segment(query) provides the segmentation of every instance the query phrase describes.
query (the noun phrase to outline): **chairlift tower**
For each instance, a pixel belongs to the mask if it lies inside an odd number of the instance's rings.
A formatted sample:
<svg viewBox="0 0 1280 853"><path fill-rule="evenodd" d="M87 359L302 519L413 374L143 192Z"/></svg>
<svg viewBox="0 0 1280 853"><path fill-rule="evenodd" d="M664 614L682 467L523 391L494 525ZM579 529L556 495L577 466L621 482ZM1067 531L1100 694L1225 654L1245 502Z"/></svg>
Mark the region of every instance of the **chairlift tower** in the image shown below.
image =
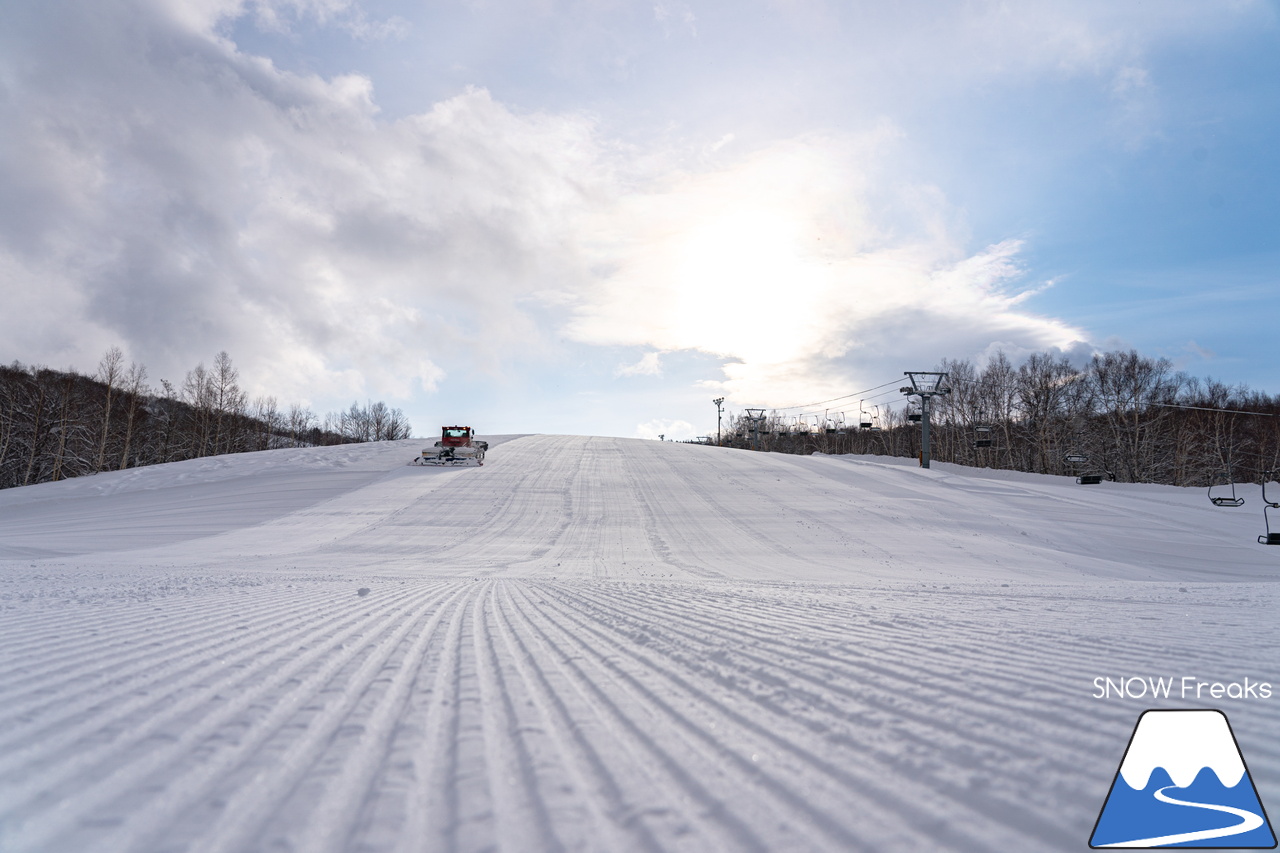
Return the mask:
<svg viewBox="0 0 1280 853"><path fill-rule="evenodd" d="M760 428L765 420L764 415L765 409L761 408L757 409L746 408L746 412L749 423L749 427L751 439L751 445L753 449L759 451L759 436Z"/></svg>
<svg viewBox="0 0 1280 853"><path fill-rule="evenodd" d="M904 371L912 383L910 387L903 387L899 390L909 397L915 396L920 398L922 420L921 467L930 468L930 430L931 398L947 394L951 391L945 384L948 373L938 372Z"/></svg>
<svg viewBox="0 0 1280 853"><path fill-rule="evenodd" d="M722 408L725 397L722 397L713 399L713 403L717 406L717 437L716 446L722 446L721 437L721 420L723 408Z"/></svg>

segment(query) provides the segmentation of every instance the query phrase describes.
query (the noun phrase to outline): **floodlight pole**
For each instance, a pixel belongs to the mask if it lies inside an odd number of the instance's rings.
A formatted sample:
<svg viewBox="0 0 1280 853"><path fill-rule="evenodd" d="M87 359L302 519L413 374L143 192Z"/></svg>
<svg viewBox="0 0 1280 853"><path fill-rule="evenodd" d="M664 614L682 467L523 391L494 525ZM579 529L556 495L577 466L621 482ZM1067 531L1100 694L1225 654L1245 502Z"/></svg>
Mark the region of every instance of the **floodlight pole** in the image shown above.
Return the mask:
<svg viewBox="0 0 1280 853"><path fill-rule="evenodd" d="M717 446L722 446L721 435L721 427L722 405L725 398L721 397L722 398L716 398L712 401L717 407Z"/></svg>
<svg viewBox="0 0 1280 853"><path fill-rule="evenodd" d="M903 373L912 381L911 387L904 387L899 390L907 396L917 396L921 397L922 431L922 439L920 465L926 469L930 467L930 429L931 397L948 394L950 389L945 386L946 372L931 372L907 371Z"/></svg>

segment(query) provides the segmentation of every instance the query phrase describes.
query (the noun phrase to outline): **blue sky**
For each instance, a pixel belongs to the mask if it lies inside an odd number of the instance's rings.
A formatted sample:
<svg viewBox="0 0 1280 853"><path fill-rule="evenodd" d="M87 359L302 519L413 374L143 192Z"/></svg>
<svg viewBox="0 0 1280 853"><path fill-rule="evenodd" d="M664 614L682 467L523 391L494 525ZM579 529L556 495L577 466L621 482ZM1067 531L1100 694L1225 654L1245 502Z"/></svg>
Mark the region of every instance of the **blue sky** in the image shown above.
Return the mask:
<svg viewBox="0 0 1280 853"><path fill-rule="evenodd" d="M0 39L0 285L11 309L0 314L0 359L90 370L112 344L171 382L225 348L250 392L305 402L321 413L371 398L402 408L423 435L445 422L469 421L485 432L563 432L684 438L714 430L713 397L727 396L727 408L783 406L839 396L951 359L1056 349L1080 360L1093 351L1132 347L1194 374L1280 393L1273 319L1280 307L1280 145L1280 11L1268 2L1055 3L615 2L363 2L354 0L72 0L19 7Z"/></svg>

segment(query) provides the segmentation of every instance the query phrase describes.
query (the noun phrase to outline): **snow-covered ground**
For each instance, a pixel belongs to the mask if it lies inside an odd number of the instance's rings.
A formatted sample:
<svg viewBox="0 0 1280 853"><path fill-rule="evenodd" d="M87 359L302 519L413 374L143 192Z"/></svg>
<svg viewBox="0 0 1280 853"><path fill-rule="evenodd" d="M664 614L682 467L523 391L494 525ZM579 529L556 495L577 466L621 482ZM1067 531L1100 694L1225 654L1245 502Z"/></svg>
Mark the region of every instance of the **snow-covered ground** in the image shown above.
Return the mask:
<svg viewBox="0 0 1280 853"><path fill-rule="evenodd" d="M1084 850L1134 724L1146 707L1216 707L1228 715L1264 805L1280 812L1279 549L1255 544L1262 525L1256 486L1241 509L1212 508L1202 490L1075 481L871 457L795 457L619 438L493 437L484 468L406 468L422 441L285 451L214 458L0 492L0 851L781 851ZM1095 677L1271 682L1273 698L1095 698Z"/></svg>

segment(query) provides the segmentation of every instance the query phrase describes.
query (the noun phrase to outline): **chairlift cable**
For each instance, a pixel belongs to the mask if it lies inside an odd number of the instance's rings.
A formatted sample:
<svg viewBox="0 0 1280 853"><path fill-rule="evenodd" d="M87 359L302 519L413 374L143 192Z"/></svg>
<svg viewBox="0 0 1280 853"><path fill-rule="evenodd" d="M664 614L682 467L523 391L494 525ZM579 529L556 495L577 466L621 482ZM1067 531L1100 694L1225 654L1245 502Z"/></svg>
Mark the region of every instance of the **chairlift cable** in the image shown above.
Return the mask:
<svg viewBox="0 0 1280 853"><path fill-rule="evenodd" d="M861 391L807 404L782 407L771 407L771 411L784 411L794 409L805 409L853 397L886 387L890 385L899 384L900 380L894 379L887 382Z"/></svg>
<svg viewBox="0 0 1280 853"><path fill-rule="evenodd" d="M1154 403L1153 405L1164 407L1227 413L1271 417L1278 417L1273 413L1255 412L1206 407L1192 406L1164 403Z"/></svg>
<svg viewBox="0 0 1280 853"><path fill-rule="evenodd" d="M825 411L830 411L836 413L841 413L848 414L858 411L852 407L848 409L842 407L834 409L816 409L812 411L802 412L806 415L820 414ZM890 391L885 391L875 395L861 398L864 401L870 401L894 395L899 393L898 388ZM885 384L892 384L896 385L900 383L896 379L894 382ZM885 386L876 386L880 388ZM876 389L867 389L871 391Z"/></svg>

